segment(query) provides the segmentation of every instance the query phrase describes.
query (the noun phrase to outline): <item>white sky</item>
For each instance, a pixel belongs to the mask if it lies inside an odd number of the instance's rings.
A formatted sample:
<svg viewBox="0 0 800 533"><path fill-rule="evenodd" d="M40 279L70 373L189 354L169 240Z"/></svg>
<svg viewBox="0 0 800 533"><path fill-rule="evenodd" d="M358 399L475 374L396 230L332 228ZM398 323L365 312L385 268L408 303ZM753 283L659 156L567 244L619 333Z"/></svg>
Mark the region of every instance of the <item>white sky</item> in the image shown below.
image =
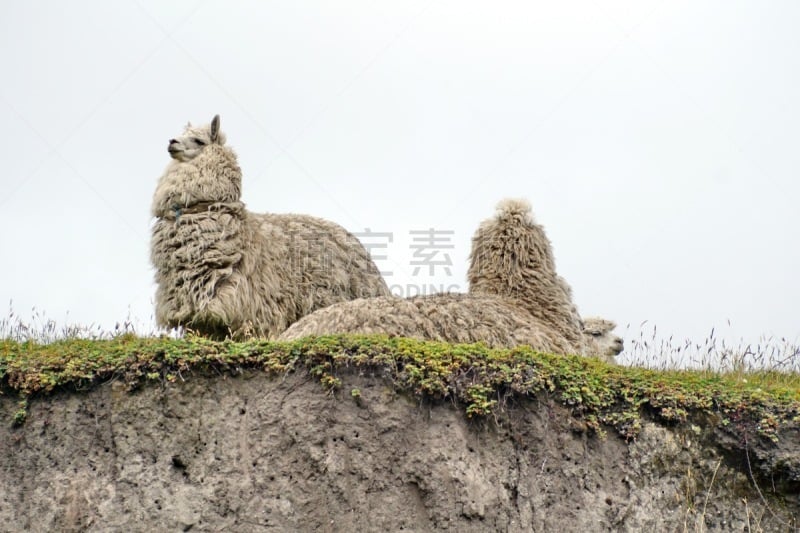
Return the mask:
<svg viewBox="0 0 800 533"><path fill-rule="evenodd" d="M366 228L395 235L380 269L391 272L390 285L466 286L465 277L471 233L504 196L525 196L553 242L559 272L571 283L581 313L615 319L622 328L647 320L666 335L702 340L715 325L728 338L754 340L764 334L800 338L798 179L800 131L800 2L601 2L349 1L335 2L219 2L98 1L0 2L0 158L7 167L0 178L0 306L9 301L23 317L34 305L53 319L110 326L128 316L150 323L154 288L149 260L150 198L168 159L166 144L187 122L204 123L217 113L244 170L244 200L252 211L301 212L333 220L356 232ZM438 266L434 277L412 275L409 231L431 228L452 231L452 276Z"/></svg>

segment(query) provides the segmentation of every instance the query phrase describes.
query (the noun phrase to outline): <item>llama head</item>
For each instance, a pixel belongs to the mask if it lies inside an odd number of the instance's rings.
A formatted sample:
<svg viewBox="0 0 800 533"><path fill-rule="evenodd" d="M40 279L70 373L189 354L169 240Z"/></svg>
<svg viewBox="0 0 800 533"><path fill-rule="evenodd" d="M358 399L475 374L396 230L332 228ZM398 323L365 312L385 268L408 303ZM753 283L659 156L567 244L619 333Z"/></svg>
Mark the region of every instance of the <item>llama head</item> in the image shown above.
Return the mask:
<svg viewBox="0 0 800 533"><path fill-rule="evenodd" d="M226 140L225 135L219 130L220 119L219 115L215 115L210 124L195 127L188 123L185 128L183 134L170 140L168 146L168 151L171 157L177 161L186 162L191 160L198 156L208 146L214 144L224 145Z"/></svg>
<svg viewBox="0 0 800 533"><path fill-rule="evenodd" d="M151 212L157 217L177 218L186 212L186 208L208 203L226 203L239 202L241 194L241 173L235 153L231 148L225 145L226 138L219 128L220 120L217 114L210 124L198 127L187 125L182 136L170 140L168 149L172 159L160 179L154 194Z"/></svg>
<svg viewBox="0 0 800 533"><path fill-rule="evenodd" d="M596 317L584 318L584 326L583 330L584 338L587 348L588 355L603 357L613 357L619 354L623 349L623 339L612 333L616 325L613 321Z"/></svg>

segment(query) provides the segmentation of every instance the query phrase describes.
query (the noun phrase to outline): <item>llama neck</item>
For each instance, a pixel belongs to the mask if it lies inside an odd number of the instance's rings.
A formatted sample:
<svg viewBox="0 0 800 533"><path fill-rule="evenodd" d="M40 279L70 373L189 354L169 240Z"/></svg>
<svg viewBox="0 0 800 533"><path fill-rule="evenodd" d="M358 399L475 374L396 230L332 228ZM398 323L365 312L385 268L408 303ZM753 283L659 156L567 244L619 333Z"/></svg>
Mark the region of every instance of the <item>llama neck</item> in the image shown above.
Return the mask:
<svg viewBox="0 0 800 533"><path fill-rule="evenodd" d="M224 147L214 145L208 147L203 153L194 159L184 162L172 161L160 179L153 198L152 213L155 217L167 217L177 208L184 210L200 204L210 205L215 203L234 204L240 202L241 190L241 172L236 161L235 153Z"/></svg>
<svg viewBox="0 0 800 533"><path fill-rule="evenodd" d="M176 203L172 204L170 210L163 212L159 218L178 222L183 217L190 215L209 215L213 213L227 213L236 217L242 218L244 212L244 204L240 202L227 202L201 201L188 205L183 205Z"/></svg>

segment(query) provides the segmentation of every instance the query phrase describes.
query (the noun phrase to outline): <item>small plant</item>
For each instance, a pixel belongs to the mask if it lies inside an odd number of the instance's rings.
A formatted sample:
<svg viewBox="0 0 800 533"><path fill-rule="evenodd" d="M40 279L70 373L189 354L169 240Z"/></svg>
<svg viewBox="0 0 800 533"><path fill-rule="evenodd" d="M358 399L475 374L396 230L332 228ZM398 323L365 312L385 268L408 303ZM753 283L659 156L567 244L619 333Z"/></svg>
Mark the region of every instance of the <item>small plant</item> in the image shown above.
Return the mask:
<svg viewBox="0 0 800 533"><path fill-rule="evenodd" d="M498 401L489 397L495 392L492 387L485 385L473 385L466 390L466 398L468 402L466 409L466 413L468 417L477 416L482 416L490 414Z"/></svg>
<svg viewBox="0 0 800 533"><path fill-rule="evenodd" d="M28 402L25 398L18 403L18 407L14 414L13 419L13 424L15 427L20 426L24 424L27 418L28 410Z"/></svg>

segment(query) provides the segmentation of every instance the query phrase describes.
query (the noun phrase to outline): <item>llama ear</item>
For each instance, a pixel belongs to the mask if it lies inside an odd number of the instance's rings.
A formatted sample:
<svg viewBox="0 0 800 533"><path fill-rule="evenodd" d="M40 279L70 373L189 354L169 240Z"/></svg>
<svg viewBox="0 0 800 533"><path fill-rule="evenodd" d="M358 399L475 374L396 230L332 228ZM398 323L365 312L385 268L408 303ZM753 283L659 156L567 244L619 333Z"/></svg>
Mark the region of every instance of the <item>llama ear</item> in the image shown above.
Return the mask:
<svg viewBox="0 0 800 533"><path fill-rule="evenodd" d="M212 142L216 142L218 140L219 128L220 119L219 115L215 115L211 123L211 131L210 133Z"/></svg>

